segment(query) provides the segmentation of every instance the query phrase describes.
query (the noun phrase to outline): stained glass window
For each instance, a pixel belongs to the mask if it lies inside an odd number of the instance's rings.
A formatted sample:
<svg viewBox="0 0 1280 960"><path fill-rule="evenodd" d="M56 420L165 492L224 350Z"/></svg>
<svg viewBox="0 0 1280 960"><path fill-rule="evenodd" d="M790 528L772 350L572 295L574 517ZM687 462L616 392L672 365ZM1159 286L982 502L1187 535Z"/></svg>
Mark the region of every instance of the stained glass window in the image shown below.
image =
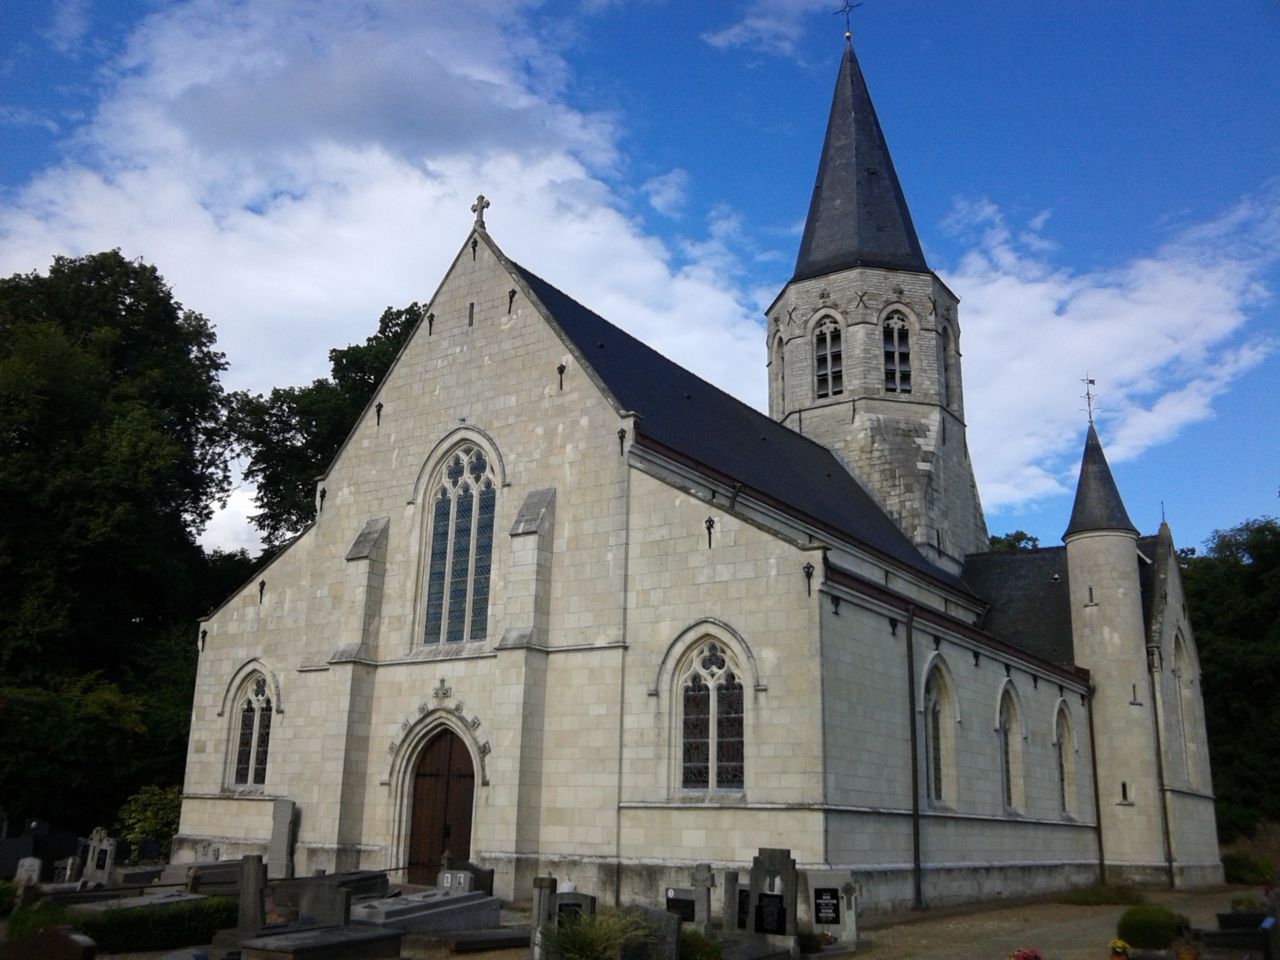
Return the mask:
<svg viewBox="0 0 1280 960"><path fill-rule="evenodd" d="M842 351L840 326L833 318L821 321L815 332L815 389L817 399L840 395L843 391Z"/></svg>
<svg viewBox="0 0 1280 960"><path fill-rule="evenodd" d="M446 462L431 512L425 610L424 642L429 644L483 639L487 633L489 591L496 501L496 490L488 458L478 447L468 444L455 451Z"/></svg>
<svg viewBox="0 0 1280 960"><path fill-rule="evenodd" d="M930 674L925 693L927 779L927 794L930 801L940 802L943 798L943 762L942 721L943 707L940 692L938 674L936 670Z"/></svg>
<svg viewBox="0 0 1280 960"><path fill-rule="evenodd" d="M238 735L236 745L236 758L233 781L235 785L265 785L270 740L272 703L266 691L266 679L256 675L247 684L240 716Z"/></svg>
<svg viewBox="0 0 1280 960"><path fill-rule="evenodd" d="M1000 707L998 735L1000 754L1004 805L1008 808L1013 808L1015 804L1014 783L1015 773L1014 766L1015 758L1013 748L1014 727L1013 706L1011 698L1006 693L1002 698Z"/></svg>
<svg viewBox="0 0 1280 960"><path fill-rule="evenodd" d="M727 789L744 789L744 694L742 685L729 665L724 651L718 643L708 643L694 658L682 685L681 749L682 753L681 787L686 790Z"/></svg>
<svg viewBox="0 0 1280 960"><path fill-rule="evenodd" d="M911 393L911 378L909 328L905 315L896 311L889 315L884 324L883 334L884 346L884 379L886 392Z"/></svg>

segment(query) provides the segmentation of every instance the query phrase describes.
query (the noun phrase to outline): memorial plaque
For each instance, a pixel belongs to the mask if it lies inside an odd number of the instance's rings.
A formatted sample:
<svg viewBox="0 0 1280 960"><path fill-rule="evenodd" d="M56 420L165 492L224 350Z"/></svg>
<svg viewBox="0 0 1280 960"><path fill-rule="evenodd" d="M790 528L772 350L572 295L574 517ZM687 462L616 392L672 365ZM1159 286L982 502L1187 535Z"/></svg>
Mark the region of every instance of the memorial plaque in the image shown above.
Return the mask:
<svg viewBox="0 0 1280 960"><path fill-rule="evenodd" d="M838 888L814 888L814 913L815 923L822 924L839 924L841 919L840 900L840 894Z"/></svg>
<svg viewBox="0 0 1280 960"><path fill-rule="evenodd" d="M676 915L683 921L694 922L696 918L695 913L695 901L691 898L675 895L677 891L668 888L666 899L666 911Z"/></svg>
<svg viewBox="0 0 1280 960"><path fill-rule="evenodd" d="M754 933L784 935L786 931L786 914L785 901L783 895L762 893L757 900Z"/></svg>
<svg viewBox="0 0 1280 960"><path fill-rule="evenodd" d="M564 902L557 905L557 913L558 923L562 923L575 922L583 916L583 904L579 902Z"/></svg>
<svg viewBox="0 0 1280 960"><path fill-rule="evenodd" d="M740 929L747 929L750 907L750 893L749 889L739 888L737 898L737 927Z"/></svg>

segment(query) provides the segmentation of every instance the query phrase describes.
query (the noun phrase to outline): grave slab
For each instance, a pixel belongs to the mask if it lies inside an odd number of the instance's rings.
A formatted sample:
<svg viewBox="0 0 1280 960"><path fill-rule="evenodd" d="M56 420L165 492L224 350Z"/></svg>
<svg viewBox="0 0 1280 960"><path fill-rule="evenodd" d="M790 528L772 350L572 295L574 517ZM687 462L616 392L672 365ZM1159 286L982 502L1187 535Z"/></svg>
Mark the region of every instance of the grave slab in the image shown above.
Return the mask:
<svg viewBox="0 0 1280 960"><path fill-rule="evenodd" d="M478 892L444 896L433 890L415 894L370 901L354 907L351 912L351 920L384 927L394 927L411 933L428 933L497 928L500 924L500 900Z"/></svg>
<svg viewBox="0 0 1280 960"><path fill-rule="evenodd" d="M252 938L240 942L241 960L291 960L296 957L311 960L376 960L399 957L402 937L401 930L350 924L344 927L320 927Z"/></svg>

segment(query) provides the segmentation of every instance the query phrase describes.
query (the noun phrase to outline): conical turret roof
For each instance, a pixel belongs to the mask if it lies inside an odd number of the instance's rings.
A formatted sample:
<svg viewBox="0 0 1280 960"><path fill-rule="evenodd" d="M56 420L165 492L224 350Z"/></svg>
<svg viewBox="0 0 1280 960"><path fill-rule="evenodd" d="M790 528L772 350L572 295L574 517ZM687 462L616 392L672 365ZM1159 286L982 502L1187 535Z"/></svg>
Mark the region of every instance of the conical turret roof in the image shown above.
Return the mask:
<svg viewBox="0 0 1280 960"><path fill-rule="evenodd" d="M911 220L910 214L852 45L847 43L836 85L814 191L792 281L806 279L857 266L866 266L924 272L929 270Z"/></svg>
<svg viewBox="0 0 1280 960"><path fill-rule="evenodd" d="M1073 510L1067 530L1063 534L1064 540L1074 534L1088 531L1107 530L1120 530L1138 533L1130 520L1109 467L1095 428L1091 421L1088 430Z"/></svg>

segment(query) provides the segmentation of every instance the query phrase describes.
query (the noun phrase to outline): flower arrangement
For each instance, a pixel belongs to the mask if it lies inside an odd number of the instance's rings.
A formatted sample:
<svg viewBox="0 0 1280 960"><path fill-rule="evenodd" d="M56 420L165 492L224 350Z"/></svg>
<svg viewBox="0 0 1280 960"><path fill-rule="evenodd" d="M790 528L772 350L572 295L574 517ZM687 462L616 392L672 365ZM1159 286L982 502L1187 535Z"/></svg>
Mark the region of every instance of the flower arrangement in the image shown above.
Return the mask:
<svg viewBox="0 0 1280 960"><path fill-rule="evenodd" d="M1110 941L1109 946L1110 952L1112 957L1121 957L1126 958L1129 956L1130 946L1125 940L1116 938Z"/></svg>
<svg viewBox="0 0 1280 960"><path fill-rule="evenodd" d="M1009 960L1042 960L1041 954L1035 948L1019 948L1012 951L1009 955Z"/></svg>

